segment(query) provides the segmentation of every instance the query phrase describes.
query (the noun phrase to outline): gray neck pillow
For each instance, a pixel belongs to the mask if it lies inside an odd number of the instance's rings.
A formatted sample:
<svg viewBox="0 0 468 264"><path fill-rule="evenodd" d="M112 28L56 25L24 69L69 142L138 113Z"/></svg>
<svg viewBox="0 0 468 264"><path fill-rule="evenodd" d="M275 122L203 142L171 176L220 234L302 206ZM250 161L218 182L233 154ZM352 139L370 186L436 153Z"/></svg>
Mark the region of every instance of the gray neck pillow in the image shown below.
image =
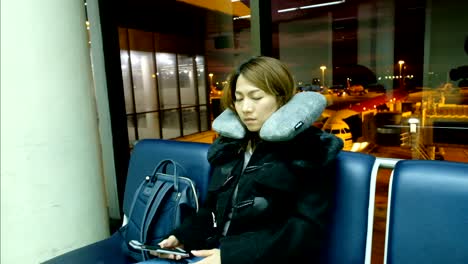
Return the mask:
<svg viewBox="0 0 468 264"><path fill-rule="evenodd" d="M288 141L312 125L312 123L318 119L327 105L326 99L322 94L314 92L301 92L293 96L291 100L281 107L269 117L260 130L259 135L261 139L268 141ZM235 112L227 108L213 121L212 128L222 136L237 139L241 139L245 137L246 133L246 128L240 120Z"/></svg>

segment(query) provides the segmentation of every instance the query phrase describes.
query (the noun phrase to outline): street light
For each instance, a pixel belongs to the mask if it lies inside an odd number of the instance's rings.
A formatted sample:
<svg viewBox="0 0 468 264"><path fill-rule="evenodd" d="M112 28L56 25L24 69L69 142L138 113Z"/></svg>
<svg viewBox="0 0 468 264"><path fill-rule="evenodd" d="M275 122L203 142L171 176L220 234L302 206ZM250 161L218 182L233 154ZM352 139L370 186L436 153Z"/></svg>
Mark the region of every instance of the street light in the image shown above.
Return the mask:
<svg viewBox="0 0 468 264"><path fill-rule="evenodd" d="M321 67L320 65L320 68L322 72L322 86L325 87L325 71L327 67L322 65Z"/></svg>
<svg viewBox="0 0 468 264"><path fill-rule="evenodd" d="M213 73L209 73L210 83L210 89L213 85L213 82L212 81L214 73L213 75Z"/></svg>
<svg viewBox="0 0 468 264"><path fill-rule="evenodd" d="M403 60L399 60L398 62L399 66L399 75L401 79L402 76L402 66L405 62Z"/></svg>
<svg viewBox="0 0 468 264"><path fill-rule="evenodd" d="M399 60L398 62L399 66L399 73L400 85L400 89L403 85L402 71L402 67L405 62L403 60Z"/></svg>
<svg viewBox="0 0 468 264"><path fill-rule="evenodd" d="M398 63L400 66L400 73L398 77L399 79L400 77L400 88L403 87L403 76L401 74L401 69L403 66L404 63L405 65L405 61L401 60L399 60Z"/></svg>

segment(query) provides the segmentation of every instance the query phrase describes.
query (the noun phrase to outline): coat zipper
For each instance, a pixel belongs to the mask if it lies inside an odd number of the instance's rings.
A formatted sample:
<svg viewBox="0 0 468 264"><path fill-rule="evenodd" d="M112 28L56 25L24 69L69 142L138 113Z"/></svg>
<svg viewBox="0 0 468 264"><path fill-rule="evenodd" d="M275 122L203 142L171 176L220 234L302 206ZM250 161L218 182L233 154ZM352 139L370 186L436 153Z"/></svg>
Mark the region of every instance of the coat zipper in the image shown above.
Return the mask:
<svg viewBox="0 0 468 264"><path fill-rule="evenodd" d="M254 203L254 200L253 199L249 200L243 201L239 203L234 206L232 206L236 209L237 209L251 205Z"/></svg>
<svg viewBox="0 0 468 264"><path fill-rule="evenodd" d="M212 213L211 211L213 223L213 228L216 228L217 226L216 217L213 211Z"/></svg>

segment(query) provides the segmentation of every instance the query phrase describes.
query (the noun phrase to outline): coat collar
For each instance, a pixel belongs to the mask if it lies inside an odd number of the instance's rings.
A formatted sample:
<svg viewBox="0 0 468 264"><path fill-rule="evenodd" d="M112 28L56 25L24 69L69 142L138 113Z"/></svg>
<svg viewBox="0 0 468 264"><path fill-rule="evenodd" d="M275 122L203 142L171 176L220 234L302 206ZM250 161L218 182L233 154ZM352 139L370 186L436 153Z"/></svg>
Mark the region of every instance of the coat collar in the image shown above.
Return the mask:
<svg viewBox="0 0 468 264"><path fill-rule="evenodd" d="M321 163L325 165L334 160L343 147L343 141L334 135L324 132L318 128L310 126L290 141L274 142L262 140L259 143L256 151L260 151L266 155L272 152L282 152L287 153L288 157L296 166L303 167L316 166L317 162ZM248 137L240 139L235 139L223 136L219 136L211 146L208 152L208 160L213 165L223 164L232 160L243 157L243 152L248 141Z"/></svg>

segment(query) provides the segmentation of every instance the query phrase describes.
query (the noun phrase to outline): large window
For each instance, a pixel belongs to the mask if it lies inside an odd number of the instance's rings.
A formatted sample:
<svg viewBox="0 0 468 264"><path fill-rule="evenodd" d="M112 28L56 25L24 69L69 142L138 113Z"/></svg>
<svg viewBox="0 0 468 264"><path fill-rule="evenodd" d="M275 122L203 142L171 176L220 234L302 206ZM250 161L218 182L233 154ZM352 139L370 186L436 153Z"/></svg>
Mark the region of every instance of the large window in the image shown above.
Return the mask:
<svg viewBox="0 0 468 264"><path fill-rule="evenodd" d="M121 52L121 62L129 136L130 142L146 138L158 138L171 139L205 131L209 129L207 105L207 88L206 84L204 56L200 55L189 55L158 51L155 38L161 37L161 35L139 30L119 28L119 32Z"/></svg>
<svg viewBox="0 0 468 264"><path fill-rule="evenodd" d="M468 130L468 34L466 30L468 1L401 0L271 1L215 1L177 0L171 10L184 13L177 24L160 24L159 31L170 31L165 36L179 36L175 38L163 38L161 34L134 30L121 30L122 64L130 137L134 139L147 135L164 138L177 137L208 130L210 122L221 110L219 104L220 91L227 76L239 63L258 52L254 46L260 43L272 44L266 55L278 57L290 67L300 90L322 93L330 104L315 125L334 133L344 141L346 150L370 153L376 156L411 159L441 159L468 162L466 134ZM252 34L252 17L271 12L271 20L259 19L255 27L267 28L272 34ZM167 7L153 11L166 17ZM190 46L198 47L197 52L186 52ZM155 113L151 118L147 113Z"/></svg>
<svg viewBox="0 0 468 264"><path fill-rule="evenodd" d="M122 70L125 92L129 134L131 140L146 137L174 138L208 130L213 119L221 110L219 104L220 91L227 76L241 62L253 55L267 55L279 58L288 65L294 76L299 91L321 93L327 98L329 105L314 125L343 139L346 150L371 154L380 157L404 159L429 159L468 162L468 15L468 1L450 0L439 1L431 0L271 0L233 0L211 1L177 0L173 1L150 1L156 8L125 18L144 28L154 28L153 33L133 30L121 30ZM383 255L387 196L391 170L380 170L377 178L375 206L372 263L383 263ZM148 5L141 5L134 10L144 10ZM155 77L147 77L154 70ZM187 52L193 47L197 52Z"/></svg>
<svg viewBox="0 0 468 264"><path fill-rule="evenodd" d="M342 138L347 150L370 153L379 157L414 159L441 159L468 162L468 145L465 139L468 135L468 49L467 15L463 15L468 9L468 3L451 0L442 2L432 1L373 0L365 1L345 1L272 1L272 26L278 30L277 39L278 58L290 65L300 90L320 92L326 96L330 105L316 124ZM353 144L349 144L349 132L343 133L342 127L350 131Z"/></svg>

